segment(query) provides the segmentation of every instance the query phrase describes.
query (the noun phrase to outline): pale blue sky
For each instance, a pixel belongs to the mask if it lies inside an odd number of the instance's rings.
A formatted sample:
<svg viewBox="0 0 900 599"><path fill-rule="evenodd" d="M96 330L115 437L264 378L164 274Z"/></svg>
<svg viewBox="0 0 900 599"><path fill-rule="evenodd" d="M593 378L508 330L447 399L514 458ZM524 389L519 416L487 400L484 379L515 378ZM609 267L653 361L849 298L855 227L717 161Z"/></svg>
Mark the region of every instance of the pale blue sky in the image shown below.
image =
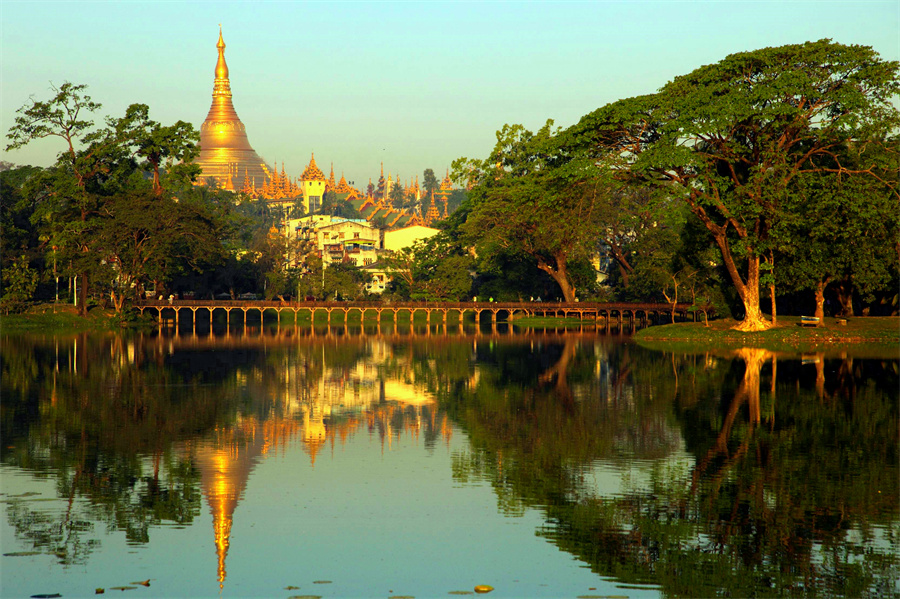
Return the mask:
<svg viewBox="0 0 900 599"><path fill-rule="evenodd" d="M840 43L872 45L885 59L900 60L900 1L766 1L427 2L112 2L0 0L0 128L6 134L18 109L30 98L49 99L49 83L85 83L105 114L120 116L131 102L147 103L154 119L168 125L181 118L199 127L210 107L219 23L222 23L235 106L254 148L268 163L284 161L288 175L299 176L313 151L326 176L331 162L360 188L379 175L379 165L405 180L432 167L440 176L457 156L484 157L494 145L496 131L506 123L521 123L534 130L550 117L564 127L609 101L655 91L674 77L735 52L829 37ZM20 164L51 165L61 143L49 140L12 153L0 152L0 158Z"/></svg>

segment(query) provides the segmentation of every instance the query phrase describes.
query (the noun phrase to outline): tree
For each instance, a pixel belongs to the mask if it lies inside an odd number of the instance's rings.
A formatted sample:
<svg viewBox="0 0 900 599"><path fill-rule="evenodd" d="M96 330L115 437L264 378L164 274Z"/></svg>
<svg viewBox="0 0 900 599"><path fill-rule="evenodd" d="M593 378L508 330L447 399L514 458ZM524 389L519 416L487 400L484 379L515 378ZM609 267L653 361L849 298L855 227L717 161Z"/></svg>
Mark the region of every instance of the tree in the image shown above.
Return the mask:
<svg viewBox="0 0 900 599"><path fill-rule="evenodd" d="M888 288L892 294L897 292L897 277L900 264L900 217L897 212L897 202L892 190L896 188L900 155L895 152L885 152L881 144L853 144L840 149L840 162L857 168L869 164L883 164L890 186L872 177L839 178L819 173L804 174L799 177L790 198L789 217L783 219L780 237L793 240L774 255L779 263L779 286L789 290L813 289L815 299L815 317L824 318L825 289L831 286L838 300L838 315L853 316L852 298L854 289L862 293L867 300L872 301L878 292Z"/></svg>
<svg viewBox="0 0 900 599"><path fill-rule="evenodd" d="M86 314L89 283L95 275L104 278L107 284L122 275L121 266L111 254L123 249L112 241L135 231L134 223L141 218L124 208L121 203L124 197L148 187L137 160L142 159L153 172L152 191L162 201L166 184L183 196L190 195L190 183L199 171L190 164L175 164L175 161L190 161L197 152L197 135L190 124L180 121L167 128L149 119L147 105L136 104L129 107L124 117L107 119L105 128L97 128L88 115L102 107L85 94L86 86L67 83L53 89L55 96L48 101L32 101L19 109L14 125L9 129L7 150L20 148L36 139L59 136L66 144L54 166L29 181L28 193L40 200L33 217L52 246L59 248L59 256L79 274L79 313ZM110 231L110 221L127 214L129 219L121 224L123 230L115 235ZM171 244L178 241L170 235Z"/></svg>
<svg viewBox="0 0 900 599"><path fill-rule="evenodd" d="M433 169L429 168L424 170L423 174L422 197L425 198L430 198L432 193L439 189L439 182L434 173Z"/></svg>
<svg viewBox="0 0 900 599"><path fill-rule="evenodd" d="M712 236L745 310L739 329L753 331L769 327L760 310L760 259L782 243L775 235L787 199L799 175L813 173L831 176L869 176L884 181L881 171L869 166L851 167L837 160L836 151L852 140L881 140L900 123L897 109L891 102L900 88L897 62L883 61L870 47L842 45L825 40L732 54L716 64L704 66L665 85L658 93L614 102L584 117L570 132L585 147L592 148L596 159L617 172L623 179L660 189L685 200Z"/></svg>
<svg viewBox="0 0 900 599"><path fill-rule="evenodd" d="M0 309L7 314L24 310L32 299L38 282L39 274L30 267L26 255L21 255L17 261L2 269L3 294L0 298Z"/></svg>
<svg viewBox="0 0 900 599"><path fill-rule="evenodd" d="M56 236L66 238L58 243L64 247L76 247L83 254L89 250L82 241L90 218L97 212L97 181L113 170L108 159L111 147L101 142L102 136L94 128L94 122L86 117L101 108L101 104L92 101L91 97L84 93L86 86L66 82L58 88L50 85L55 95L48 101L32 101L20 108L14 125L9 129L7 151L18 149L37 139L59 136L65 143L65 148L58 156L56 167L45 181L51 184L54 204L64 207L70 212L59 219L60 229ZM82 315L86 314L88 289L87 265L82 264L79 309Z"/></svg>
<svg viewBox="0 0 900 599"><path fill-rule="evenodd" d="M471 271L474 264L473 258L444 234L437 234L410 247L401 249L388 257L382 258L385 266L396 280L395 289L402 289L401 294L405 299L426 300L450 300L461 301L470 297L472 282Z"/></svg>
<svg viewBox="0 0 900 599"><path fill-rule="evenodd" d="M339 194L333 191L329 191L324 194L320 213L343 218L361 218L358 212L353 206L345 194Z"/></svg>
<svg viewBox="0 0 900 599"><path fill-rule="evenodd" d="M113 266L108 283L115 310L119 313L132 290L140 291L148 282L169 280L182 269L198 270L203 262L221 258L221 227L214 216L195 202L178 202L166 196L159 197L151 190L132 190L115 197L104 206L102 219L91 242L93 251L107 264Z"/></svg>
<svg viewBox="0 0 900 599"><path fill-rule="evenodd" d="M591 258L598 251L597 234L600 213L608 188L601 179L586 169L591 165L581 158L571 156L549 120L539 131L532 133L520 125L507 125L497 133L497 144L489 157L483 160L459 159L452 164L457 178L468 177L474 184L469 193L471 208L463 229L471 243L475 245L481 259L511 251L527 255L558 284L566 301L574 301L577 292L568 269L571 261Z"/></svg>
<svg viewBox="0 0 900 599"><path fill-rule="evenodd" d="M193 182L200 173L200 167L191 163L199 154L199 134L191 124L180 120L170 126L163 126L149 119L149 107L144 104L133 104L127 108L124 118L106 120L120 142L131 148L133 155L145 159L153 174L152 184L154 192L158 197L163 191L161 168L165 167L166 177Z"/></svg>
<svg viewBox="0 0 900 599"><path fill-rule="evenodd" d="M401 183L398 180L392 187L389 193L390 204L396 209L402 209L406 203L406 193Z"/></svg>
<svg viewBox="0 0 900 599"><path fill-rule="evenodd" d="M367 282L367 275L353 264L342 262L326 265L324 277L324 299L331 298L342 300L353 300L362 297L365 293L365 286Z"/></svg>

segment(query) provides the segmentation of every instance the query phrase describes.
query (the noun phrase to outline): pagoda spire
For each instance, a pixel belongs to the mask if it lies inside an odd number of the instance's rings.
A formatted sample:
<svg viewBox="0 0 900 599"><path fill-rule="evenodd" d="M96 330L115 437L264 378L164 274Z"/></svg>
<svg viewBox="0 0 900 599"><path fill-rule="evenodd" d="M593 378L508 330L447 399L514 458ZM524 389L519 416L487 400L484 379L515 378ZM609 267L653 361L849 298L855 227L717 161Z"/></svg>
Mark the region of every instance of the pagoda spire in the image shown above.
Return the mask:
<svg viewBox="0 0 900 599"><path fill-rule="evenodd" d="M240 169L246 169L251 177L265 178L267 167L249 143L245 128L234 108L228 68L224 54L226 46L221 26L216 46L217 54L212 102L207 116L200 128L200 153L195 162L201 169L201 175L197 180L202 181L212 178L227 189L230 179L238 174Z"/></svg>
<svg viewBox="0 0 900 599"><path fill-rule="evenodd" d="M330 175L326 187L326 191L335 191L336 185L333 164L333 160L331 163Z"/></svg>

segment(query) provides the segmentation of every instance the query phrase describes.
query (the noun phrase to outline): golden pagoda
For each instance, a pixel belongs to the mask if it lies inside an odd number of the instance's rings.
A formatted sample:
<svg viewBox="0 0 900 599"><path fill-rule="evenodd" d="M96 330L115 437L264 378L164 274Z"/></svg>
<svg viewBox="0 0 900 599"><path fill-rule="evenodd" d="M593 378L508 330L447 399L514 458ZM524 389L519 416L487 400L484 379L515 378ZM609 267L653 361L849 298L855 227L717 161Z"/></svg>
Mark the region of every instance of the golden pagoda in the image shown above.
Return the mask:
<svg viewBox="0 0 900 599"><path fill-rule="evenodd" d="M244 126L233 107L228 68L224 56L225 45L220 27L220 34L217 44L218 54L211 108L200 129L200 155L194 162L202 168L198 183L202 184L212 177L219 187L230 190L239 190L241 177L255 181L255 185L263 185L270 177L270 170L249 143Z"/></svg>
<svg viewBox="0 0 900 599"><path fill-rule="evenodd" d="M425 224L429 226L436 221L440 219L440 213L439 213L435 203L435 194L432 190L430 205L425 215L424 220Z"/></svg>

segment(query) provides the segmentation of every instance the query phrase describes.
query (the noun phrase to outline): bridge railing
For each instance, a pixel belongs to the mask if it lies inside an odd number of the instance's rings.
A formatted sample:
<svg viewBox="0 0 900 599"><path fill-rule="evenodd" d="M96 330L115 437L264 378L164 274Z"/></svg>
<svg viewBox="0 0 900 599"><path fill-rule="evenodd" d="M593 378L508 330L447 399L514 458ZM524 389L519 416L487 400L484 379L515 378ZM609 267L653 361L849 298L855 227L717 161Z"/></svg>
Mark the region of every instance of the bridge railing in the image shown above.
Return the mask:
<svg viewBox="0 0 900 599"><path fill-rule="evenodd" d="M426 309L474 309L487 310L494 309L507 310L511 309L532 310L561 310L648 311L661 312L673 310L672 304L637 302L463 302L437 301L424 302L404 301L298 301L260 300L165 300L141 300L133 303L134 307L145 308L149 307L162 308L170 307L189 308L205 308L209 307L234 308L296 308L300 309L319 308ZM675 311L681 312L693 309L704 310L689 303L679 303L674 306Z"/></svg>

